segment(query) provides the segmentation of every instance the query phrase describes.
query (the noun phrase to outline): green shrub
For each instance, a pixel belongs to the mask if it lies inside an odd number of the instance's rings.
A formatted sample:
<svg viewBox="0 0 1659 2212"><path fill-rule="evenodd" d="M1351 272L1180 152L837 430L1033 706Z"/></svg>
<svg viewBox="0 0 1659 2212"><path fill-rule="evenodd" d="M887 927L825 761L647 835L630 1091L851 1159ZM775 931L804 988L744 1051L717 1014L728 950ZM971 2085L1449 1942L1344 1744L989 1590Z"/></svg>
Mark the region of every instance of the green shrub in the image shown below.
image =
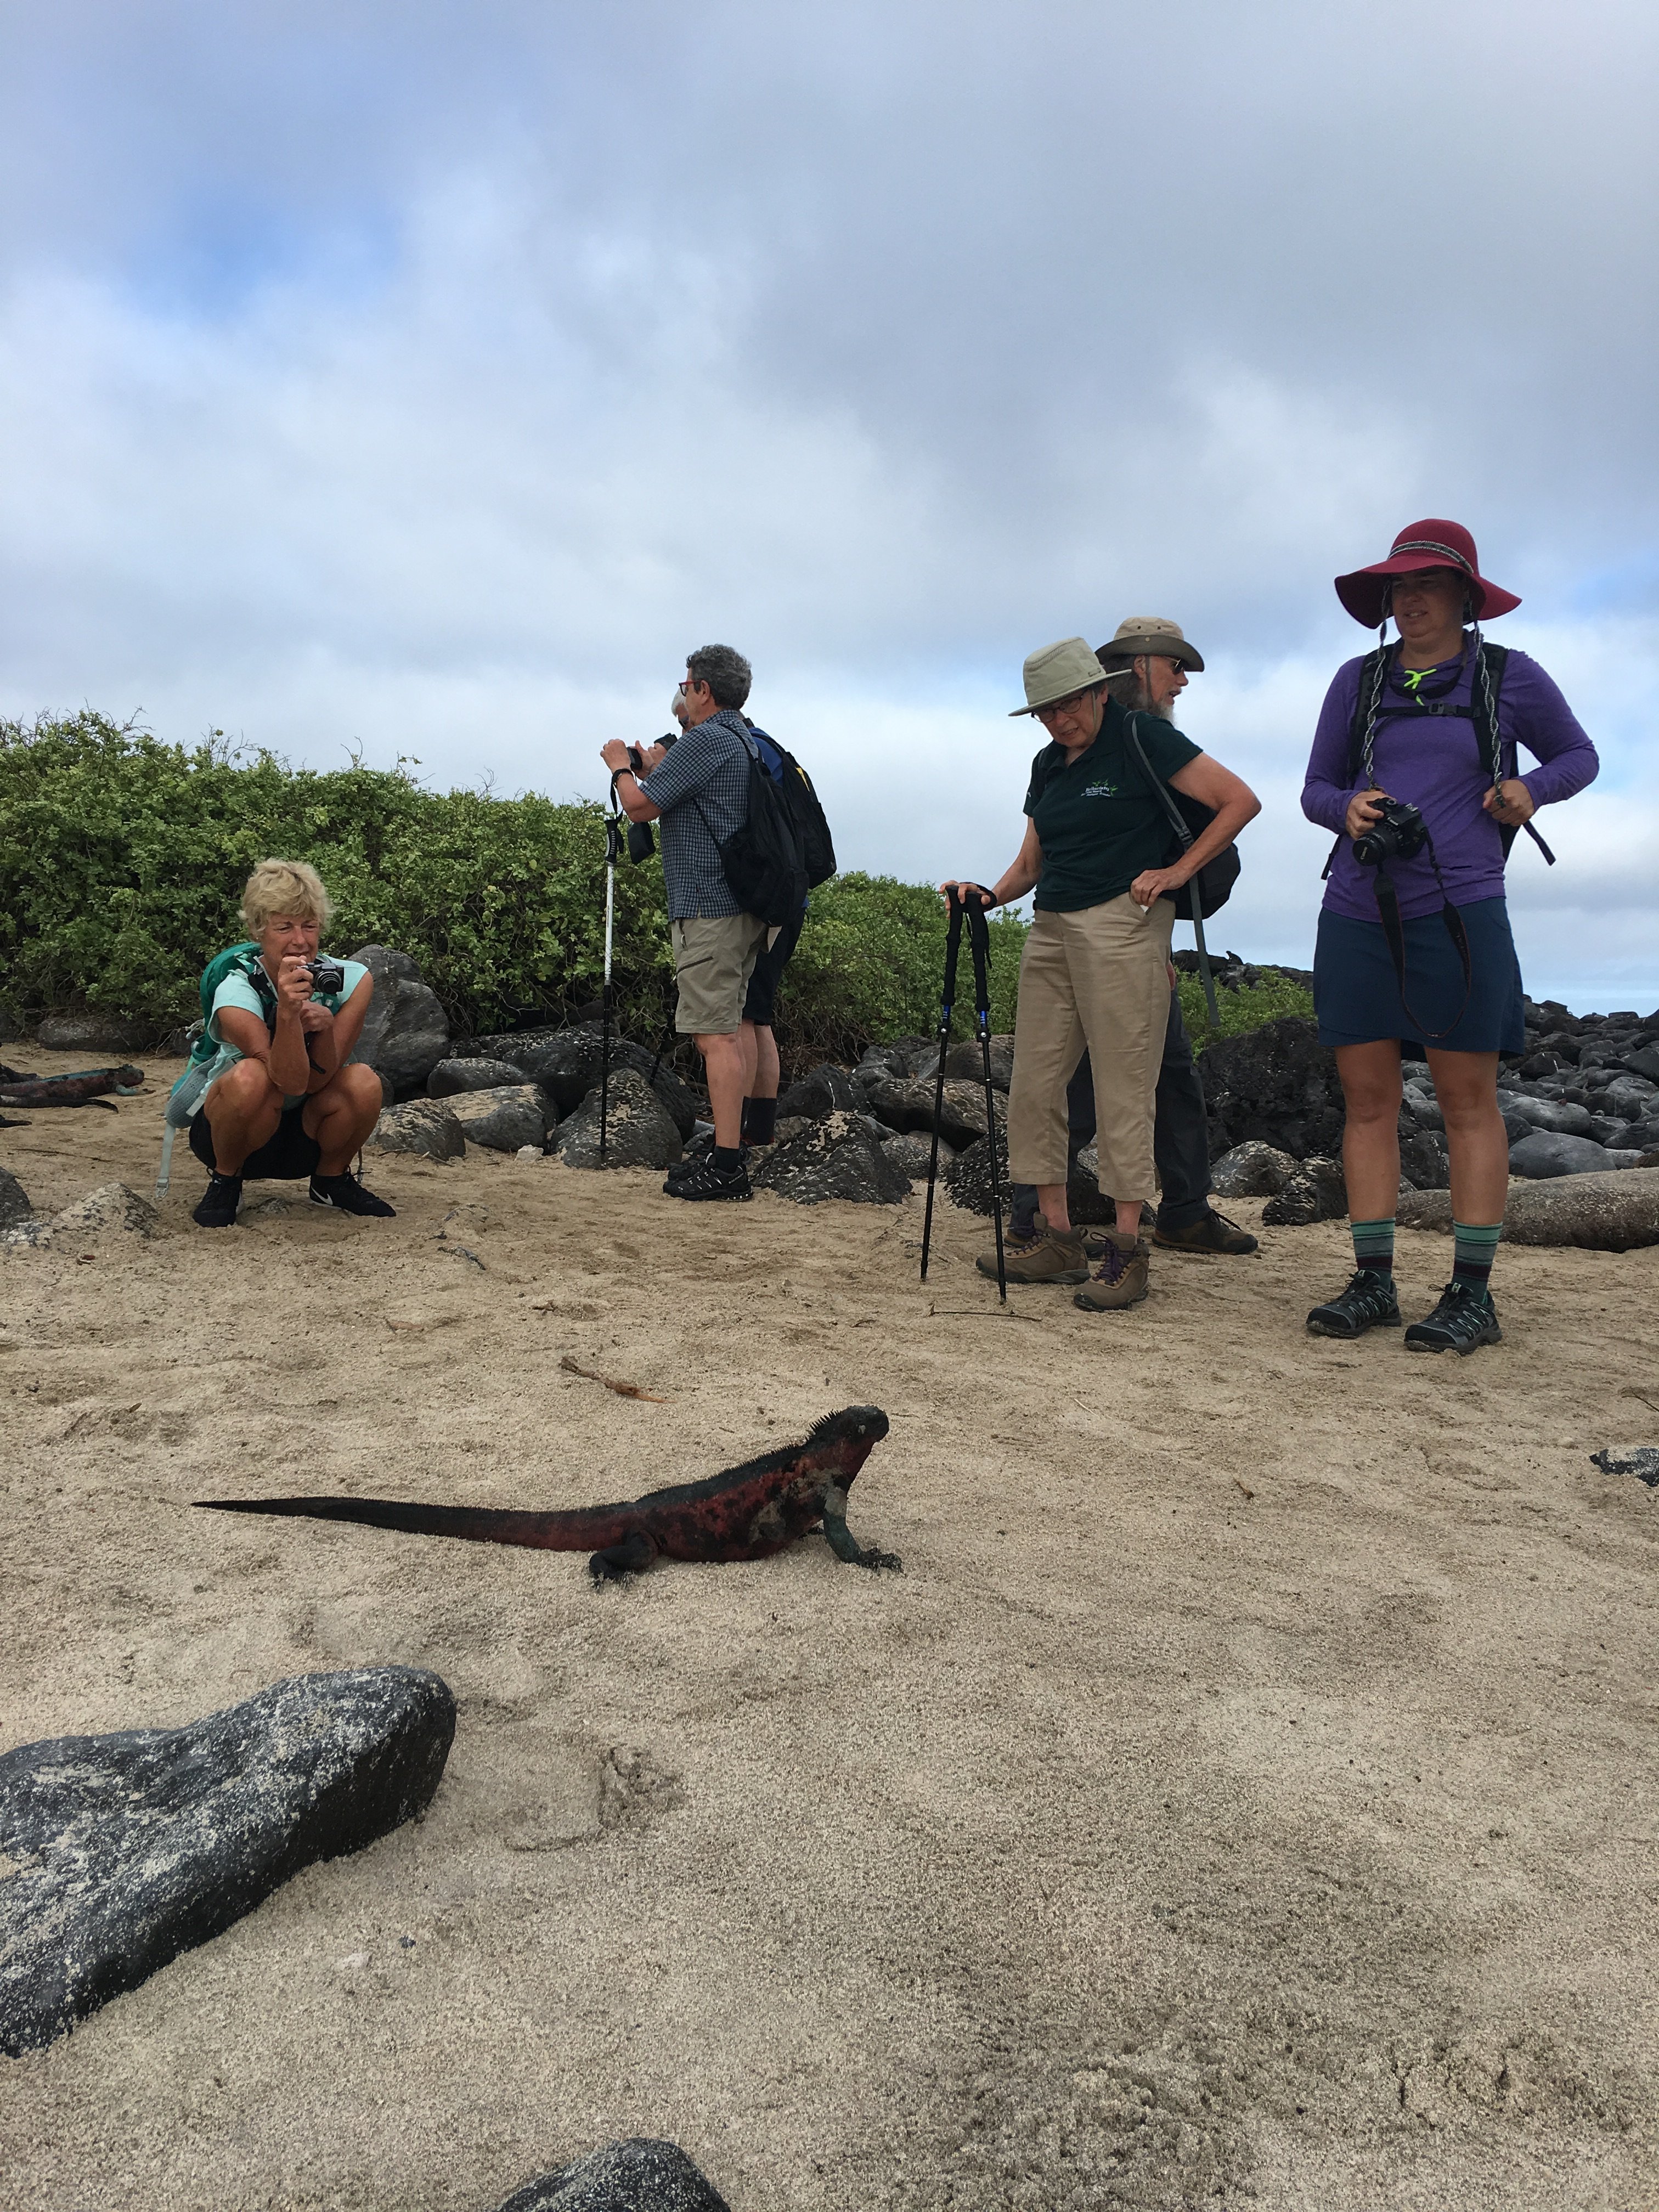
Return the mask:
<svg viewBox="0 0 1659 2212"><path fill-rule="evenodd" d="M1200 1051L1218 1038L1242 1034L1285 1015L1313 1018L1313 998L1306 988L1285 976L1274 976L1254 985L1217 988L1218 1025L1211 1026L1200 977L1183 974L1178 976L1178 990L1183 1016L1195 1050Z"/></svg>

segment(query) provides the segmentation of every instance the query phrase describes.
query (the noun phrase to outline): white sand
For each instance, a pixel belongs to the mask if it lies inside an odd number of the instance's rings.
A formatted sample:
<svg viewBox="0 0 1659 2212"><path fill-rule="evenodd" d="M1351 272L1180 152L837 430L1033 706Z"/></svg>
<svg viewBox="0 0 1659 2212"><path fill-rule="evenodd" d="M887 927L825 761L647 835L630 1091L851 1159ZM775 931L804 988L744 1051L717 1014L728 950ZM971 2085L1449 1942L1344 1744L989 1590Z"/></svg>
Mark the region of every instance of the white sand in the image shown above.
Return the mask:
<svg viewBox="0 0 1659 2212"><path fill-rule="evenodd" d="M377 1162L397 1222L361 1224L306 1210L301 1186L254 1188L290 1203L219 1235L190 1226L201 1170L181 1153L162 1236L0 1257L0 1400L5 1417L0 1742L193 1718L290 1674L393 1660L441 1670L460 1703L455 1752L429 1816L355 1858L317 1869L46 2052L0 2064L0 2204L27 2212L483 2211L531 2172L635 2131L679 2140L742 2212L886 2207L1642 2208L1659 2203L1654 1738L1659 1497L1589 1466L1594 1448L1659 1440L1658 1255L1502 1251L1497 1286L1508 1341L1468 1361L1407 1358L1392 1334L1349 1346L1306 1339L1304 1310L1346 1278L1345 1228L1268 1231L1252 1261L1156 1257L1152 1301L1127 1316L1087 1317L1060 1291L1016 1291L1010 1319L969 1263L988 1229L944 1206L933 1280L915 1280L921 1209L680 1206L644 1175L588 1176L476 1152L457 1165ZM598 1501L729 1466L835 1407L868 1400L893 1422L853 1493L854 1530L904 1555L899 1577L842 1567L818 1538L757 1566L677 1567L595 1592L580 1559L191 1512L193 1498L310 1489L522 1504ZM114 1176L148 1189L159 1134L157 1094L0 1131L0 1155L47 1211ZM1408 1307L1425 1310L1450 1260L1443 1237L1407 1237L1400 1271ZM562 1354L666 1395L635 1403L560 1370Z"/></svg>

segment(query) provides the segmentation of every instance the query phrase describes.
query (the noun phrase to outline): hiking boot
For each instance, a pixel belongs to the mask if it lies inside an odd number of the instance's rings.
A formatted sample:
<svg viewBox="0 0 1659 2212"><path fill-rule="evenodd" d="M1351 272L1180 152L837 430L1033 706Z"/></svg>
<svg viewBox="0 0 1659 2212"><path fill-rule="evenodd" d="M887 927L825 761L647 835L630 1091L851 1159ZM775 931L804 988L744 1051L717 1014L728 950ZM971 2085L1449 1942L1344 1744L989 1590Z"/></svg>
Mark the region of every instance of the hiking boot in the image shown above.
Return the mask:
<svg viewBox="0 0 1659 2212"><path fill-rule="evenodd" d="M714 1147L713 1138L694 1139L692 1148L684 1152L680 1160L672 1164L665 1171L665 1184L677 1185L699 1171L712 1158ZM750 1146L745 1142L741 1147L744 1167L748 1165Z"/></svg>
<svg viewBox="0 0 1659 2212"><path fill-rule="evenodd" d="M216 1170L211 1172L207 1191L192 1213L193 1221L205 1228L222 1228L234 1225L243 1194L243 1179L240 1175L225 1176Z"/></svg>
<svg viewBox="0 0 1659 2212"><path fill-rule="evenodd" d="M1104 1254L1099 1268L1074 1296L1073 1305L1088 1311L1121 1310L1142 1301L1149 1295L1149 1247L1144 1239L1110 1230L1103 1235Z"/></svg>
<svg viewBox="0 0 1659 2212"><path fill-rule="evenodd" d="M1258 1250L1258 1238L1211 1208L1195 1221L1176 1228L1154 1227L1154 1241L1158 1246L1180 1251L1244 1255Z"/></svg>
<svg viewBox="0 0 1659 2212"><path fill-rule="evenodd" d="M1404 1341L1407 1349L1438 1352L1450 1348L1464 1357L1482 1345L1499 1343L1503 1337L1490 1291L1471 1282L1455 1278L1444 1287L1438 1304L1427 1317L1407 1328Z"/></svg>
<svg viewBox="0 0 1659 2212"><path fill-rule="evenodd" d="M734 1170L723 1170L710 1152L697 1162L693 1171L681 1177L665 1181L664 1194L681 1200L747 1201L754 1195L746 1167L741 1161Z"/></svg>
<svg viewBox="0 0 1659 2212"><path fill-rule="evenodd" d="M1401 1318L1392 1274L1364 1268L1355 1271L1345 1290L1334 1300L1315 1308L1307 1316L1307 1329L1313 1334L1346 1339L1358 1338L1374 1326L1398 1327Z"/></svg>
<svg viewBox="0 0 1659 2212"><path fill-rule="evenodd" d="M1073 1228L1062 1231L1051 1231L1039 1213L1030 1237L1004 1241L1006 1279L1011 1283L1030 1284L1049 1283L1067 1285L1085 1282L1088 1272L1080 1231ZM995 1247L976 1257L976 1268L992 1279L998 1274Z"/></svg>
<svg viewBox="0 0 1659 2212"><path fill-rule="evenodd" d="M365 1188L356 1176L349 1172L334 1176L312 1176L309 1191L311 1202L362 1217L395 1218L395 1208Z"/></svg>

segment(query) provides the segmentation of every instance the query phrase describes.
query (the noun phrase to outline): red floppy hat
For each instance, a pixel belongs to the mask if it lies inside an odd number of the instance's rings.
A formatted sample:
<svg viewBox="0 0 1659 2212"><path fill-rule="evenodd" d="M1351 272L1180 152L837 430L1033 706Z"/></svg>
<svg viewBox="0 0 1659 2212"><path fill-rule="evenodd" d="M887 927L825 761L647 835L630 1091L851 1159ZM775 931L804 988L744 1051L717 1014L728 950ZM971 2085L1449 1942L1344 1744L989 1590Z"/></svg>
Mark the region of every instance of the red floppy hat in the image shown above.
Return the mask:
<svg viewBox="0 0 1659 2212"><path fill-rule="evenodd" d="M1459 524L1443 519L1428 518L1414 523L1398 533L1387 559L1334 579L1335 590L1345 609L1360 623L1375 629L1387 618L1389 580L1395 576L1443 567L1460 572L1469 580L1476 620L1499 617L1521 605L1519 597L1492 584L1480 575L1474 537Z"/></svg>

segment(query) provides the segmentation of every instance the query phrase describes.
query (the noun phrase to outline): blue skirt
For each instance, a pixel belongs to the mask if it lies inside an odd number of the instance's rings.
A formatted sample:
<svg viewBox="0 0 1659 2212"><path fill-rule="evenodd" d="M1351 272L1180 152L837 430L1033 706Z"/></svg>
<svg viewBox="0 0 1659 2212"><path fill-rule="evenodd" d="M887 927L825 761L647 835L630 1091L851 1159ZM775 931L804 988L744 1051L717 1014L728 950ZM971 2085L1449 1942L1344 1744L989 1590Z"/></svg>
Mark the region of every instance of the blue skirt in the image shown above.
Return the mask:
<svg viewBox="0 0 1659 2212"><path fill-rule="evenodd" d="M1331 1048L1396 1038L1419 1057L1425 1042L1439 1050L1515 1054L1525 1050L1522 982L1503 897L1476 902L1458 908L1468 941L1472 975L1467 1006L1458 1013L1465 988L1461 957L1439 912L1403 921L1407 989L1417 1021L1406 1010L1381 921L1363 921L1327 910L1320 914L1316 939L1314 996L1321 1042ZM1420 1029L1445 1030L1446 1035L1423 1040Z"/></svg>

